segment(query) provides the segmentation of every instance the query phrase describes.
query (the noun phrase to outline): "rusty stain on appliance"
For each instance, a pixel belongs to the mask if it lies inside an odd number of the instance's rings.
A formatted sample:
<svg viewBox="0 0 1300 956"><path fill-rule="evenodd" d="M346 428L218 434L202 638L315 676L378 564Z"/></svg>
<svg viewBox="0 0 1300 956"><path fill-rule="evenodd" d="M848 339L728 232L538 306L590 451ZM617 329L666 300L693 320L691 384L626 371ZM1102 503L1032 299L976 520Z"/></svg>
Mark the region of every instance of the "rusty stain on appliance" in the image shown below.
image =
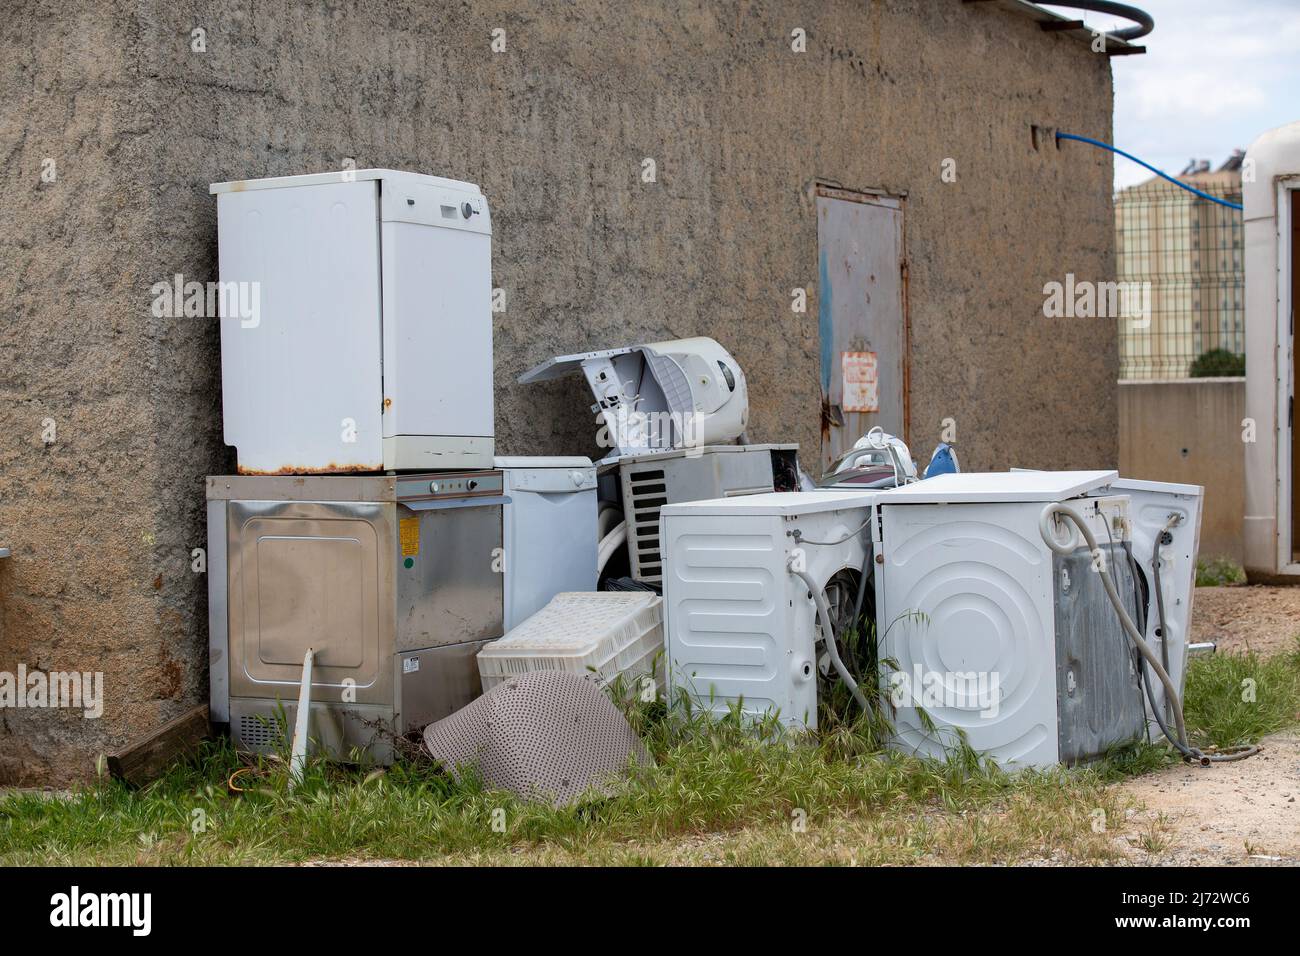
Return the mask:
<svg viewBox="0 0 1300 956"><path fill-rule="evenodd" d="M255 469L242 466L238 466L238 474L248 476L284 476L306 474L353 474L384 471L383 463L372 465L363 464L349 465L340 465L332 462L323 466L298 466L288 465L276 470Z"/></svg>

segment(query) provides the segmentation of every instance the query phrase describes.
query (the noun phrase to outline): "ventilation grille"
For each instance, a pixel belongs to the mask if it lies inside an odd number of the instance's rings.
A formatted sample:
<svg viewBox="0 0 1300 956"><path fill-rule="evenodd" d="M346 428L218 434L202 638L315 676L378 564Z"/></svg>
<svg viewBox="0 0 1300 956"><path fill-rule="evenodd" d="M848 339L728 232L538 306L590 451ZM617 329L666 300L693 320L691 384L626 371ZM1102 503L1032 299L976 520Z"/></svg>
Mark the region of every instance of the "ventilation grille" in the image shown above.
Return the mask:
<svg viewBox="0 0 1300 956"><path fill-rule="evenodd" d="M257 715L242 715L239 720L239 733L243 746L248 749L276 749L282 747L284 739L281 729L275 720Z"/></svg>
<svg viewBox="0 0 1300 956"><path fill-rule="evenodd" d="M629 550L632 576L638 580L655 584L662 584L662 562L660 549L659 524L660 510L667 502L664 470L648 470L629 473L627 486L629 493L625 502L625 518L627 522Z"/></svg>

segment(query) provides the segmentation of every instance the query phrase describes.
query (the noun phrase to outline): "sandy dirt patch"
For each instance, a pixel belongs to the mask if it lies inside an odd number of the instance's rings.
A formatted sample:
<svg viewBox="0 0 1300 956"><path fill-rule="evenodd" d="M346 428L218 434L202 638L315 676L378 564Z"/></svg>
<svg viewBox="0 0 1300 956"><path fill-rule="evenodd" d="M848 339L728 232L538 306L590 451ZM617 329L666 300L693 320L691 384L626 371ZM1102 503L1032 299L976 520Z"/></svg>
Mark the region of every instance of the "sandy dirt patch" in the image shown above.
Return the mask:
<svg viewBox="0 0 1300 956"><path fill-rule="evenodd" d="M1300 586L1280 587L1238 585L1196 588L1192 612L1192 641L1216 641L1220 652L1244 652L1247 648L1264 657L1289 649L1300 634Z"/></svg>

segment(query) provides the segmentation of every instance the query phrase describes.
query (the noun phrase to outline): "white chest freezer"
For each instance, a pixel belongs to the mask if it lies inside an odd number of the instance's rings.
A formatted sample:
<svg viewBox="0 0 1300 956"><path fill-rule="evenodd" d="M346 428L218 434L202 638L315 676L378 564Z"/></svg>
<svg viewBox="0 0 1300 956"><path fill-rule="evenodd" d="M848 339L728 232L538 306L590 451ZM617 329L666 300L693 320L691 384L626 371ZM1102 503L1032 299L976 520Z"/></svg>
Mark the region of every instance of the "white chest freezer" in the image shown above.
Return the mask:
<svg viewBox="0 0 1300 956"><path fill-rule="evenodd" d="M221 320L224 432L226 443L236 447L240 474L337 473L394 470L492 468L494 431L491 293L491 229L487 202L475 185L431 176L375 169L213 184L218 216L220 278L226 303Z"/></svg>

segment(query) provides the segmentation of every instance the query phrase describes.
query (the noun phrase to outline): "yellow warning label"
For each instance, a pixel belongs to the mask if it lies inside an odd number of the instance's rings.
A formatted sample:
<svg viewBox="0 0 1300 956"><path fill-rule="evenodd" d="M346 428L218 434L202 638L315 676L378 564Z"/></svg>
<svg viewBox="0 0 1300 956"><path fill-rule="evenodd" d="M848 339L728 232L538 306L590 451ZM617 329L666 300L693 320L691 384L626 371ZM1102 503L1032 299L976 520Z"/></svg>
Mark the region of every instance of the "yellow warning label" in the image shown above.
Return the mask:
<svg viewBox="0 0 1300 956"><path fill-rule="evenodd" d="M419 518L400 518L399 523L399 532L402 556L416 556L419 552Z"/></svg>

